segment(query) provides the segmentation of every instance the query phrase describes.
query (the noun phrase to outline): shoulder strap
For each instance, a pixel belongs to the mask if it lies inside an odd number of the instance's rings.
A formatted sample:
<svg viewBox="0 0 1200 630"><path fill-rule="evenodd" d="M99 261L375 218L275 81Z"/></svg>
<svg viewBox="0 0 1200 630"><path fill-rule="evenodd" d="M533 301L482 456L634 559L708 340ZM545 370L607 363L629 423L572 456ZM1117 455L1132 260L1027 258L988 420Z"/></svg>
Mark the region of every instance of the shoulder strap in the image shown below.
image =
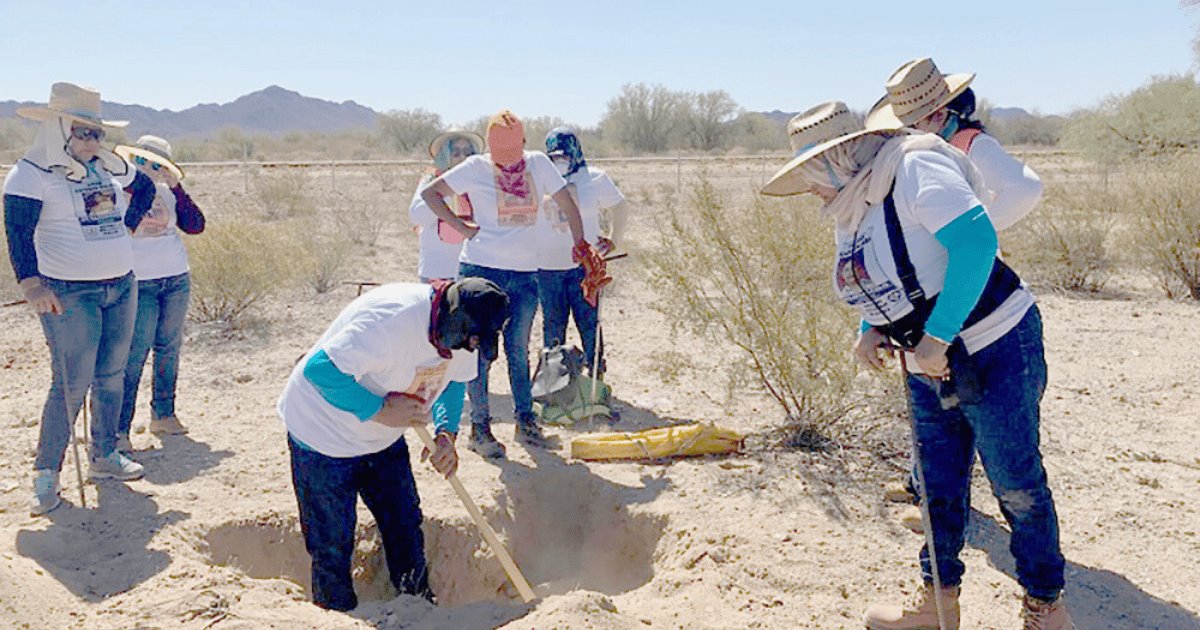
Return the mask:
<svg viewBox="0 0 1200 630"><path fill-rule="evenodd" d="M892 188L884 200L884 211L885 223L895 266L905 293L910 302L917 308L925 299L925 295L918 281L917 276L908 251L893 198L895 182L893 181Z"/></svg>
<svg viewBox="0 0 1200 630"><path fill-rule="evenodd" d="M968 128L959 131L953 135L949 142L953 146L965 153L968 153L975 138L983 133L980 129Z"/></svg>

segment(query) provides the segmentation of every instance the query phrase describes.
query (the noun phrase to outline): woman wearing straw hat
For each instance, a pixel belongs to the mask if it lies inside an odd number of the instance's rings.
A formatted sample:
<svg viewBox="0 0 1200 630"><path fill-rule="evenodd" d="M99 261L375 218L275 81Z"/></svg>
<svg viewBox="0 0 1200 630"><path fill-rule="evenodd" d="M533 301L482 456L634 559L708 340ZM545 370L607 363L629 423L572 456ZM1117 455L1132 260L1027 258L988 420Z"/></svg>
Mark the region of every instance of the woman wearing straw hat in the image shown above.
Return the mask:
<svg viewBox="0 0 1200 630"><path fill-rule="evenodd" d="M11 260L24 297L39 315L51 355L52 382L43 411L35 467L33 515L44 514L60 505L59 474L77 415L90 388L93 413L90 477L129 480L141 477L144 469L114 448L122 400L122 385L137 305L129 231L137 229L155 197L152 180L100 144L107 129L120 128L128 123L101 119L99 92L67 83L53 84L48 106L19 108L16 114L42 123L32 146L8 174L4 186L5 222ZM121 189L132 192L128 199Z"/></svg>
<svg viewBox="0 0 1200 630"><path fill-rule="evenodd" d="M477 134L466 130L451 129L437 136L430 144L429 153L434 162L434 173L423 176L416 189L409 210L409 218L419 233L419 251L418 274L422 282L428 283L440 279L452 280L458 276L459 260L466 237L449 224L439 219L421 197L421 192L428 183L469 157L484 152L484 139ZM464 194L446 200L457 215L468 221L472 220L473 214L469 196Z"/></svg>
<svg viewBox="0 0 1200 630"><path fill-rule="evenodd" d="M596 306L586 301L581 283L584 278L584 268L571 257L569 225L550 199L545 205L540 224L541 233L539 255L538 287L543 316L543 340L547 348L565 343L569 317L573 315L583 346L587 366L597 365L594 354L597 344L598 315ZM577 135L565 126L550 130L546 138L546 152L567 182L567 189L579 208L586 238L604 255L615 249L614 241L620 238L627 220L628 208L625 198L605 172L588 166ZM601 213L608 211L612 218L611 239L600 234ZM604 373L602 348L601 354L597 377Z"/></svg>
<svg viewBox="0 0 1200 630"><path fill-rule="evenodd" d="M133 453L129 437L141 377L150 349L154 350L150 432L159 435L185 434L187 430L175 414L175 391L183 333L190 293L190 279L187 251L178 232L196 235L205 229L205 217L182 186L183 172L171 157L171 146L165 139L145 134L132 146L116 146L115 151L155 182L156 194L151 210L132 234L133 268L138 287L137 311L133 339L124 378L124 396L117 436L118 449L128 454Z"/></svg>
<svg viewBox="0 0 1200 630"><path fill-rule="evenodd" d="M596 260L600 257L584 238L583 227L577 206L565 188L565 181L545 154L525 151L524 126L516 115L506 109L490 117L487 129L488 154L472 156L432 181L420 194L437 217L468 237L461 256L460 277L481 277L496 283L509 297L509 316L503 330L505 352L516 417L516 438L531 446L544 447L547 442L533 412L528 350L533 319L538 305L538 234L537 221L545 194L557 203L567 218L576 257ZM478 375L467 387L471 405L472 432L469 448L487 458L503 457L507 449L492 435L488 390L489 361L480 356ZM444 199L469 194L475 220L465 221L451 210Z"/></svg>
<svg viewBox="0 0 1200 630"><path fill-rule="evenodd" d="M880 352L890 342L906 348L913 358L906 374L920 484L932 527L920 556L925 587L909 606L873 606L866 611L866 626L878 629L938 628L940 607L947 627L957 629L959 587L965 567L959 558L969 513L970 470L977 451L1010 527L1018 578L1025 590L1026 628L1072 628L1061 594L1064 583L1064 560L1060 550L1057 518L1038 444L1039 406L1046 379L1040 316L1033 297L1010 268L997 258L996 233L978 196L984 191L977 170L965 156L932 134L866 129L842 102L821 104L791 119L787 129L797 156L769 181L762 193L771 195L816 194L825 202L821 213L834 221L837 249L833 278L837 295L862 313L862 331L853 351L862 364L882 368Z"/></svg>
<svg viewBox="0 0 1200 630"><path fill-rule="evenodd" d="M1043 183L1032 169L1006 152L995 137L988 134L983 124L975 118L976 102L974 91L969 87L976 75L964 73L943 75L930 58L923 58L907 62L895 71L886 84L888 94L878 101L867 116L866 127L871 128L892 128L907 127L936 134L968 155L983 177L984 185L991 194L986 207L996 230L1005 230L1020 221L1037 205L1043 193Z"/></svg>

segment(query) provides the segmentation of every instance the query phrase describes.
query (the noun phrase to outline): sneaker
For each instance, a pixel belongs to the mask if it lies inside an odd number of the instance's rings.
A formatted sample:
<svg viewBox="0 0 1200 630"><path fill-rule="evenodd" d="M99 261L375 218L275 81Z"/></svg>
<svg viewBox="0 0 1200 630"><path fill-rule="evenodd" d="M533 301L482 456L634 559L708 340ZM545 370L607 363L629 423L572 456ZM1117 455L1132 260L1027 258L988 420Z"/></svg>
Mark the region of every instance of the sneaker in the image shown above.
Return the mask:
<svg viewBox="0 0 1200 630"><path fill-rule="evenodd" d="M49 469L40 469L35 472L34 487L34 495L30 512L31 516L38 516L46 514L52 511L60 505L62 501L60 494L59 473Z"/></svg>
<svg viewBox="0 0 1200 630"><path fill-rule="evenodd" d="M911 601L904 605L873 605L865 612L864 621L866 627L872 630L939 630L939 622L933 584L925 584L923 588L915 594ZM941 599L944 609L946 625L944 630L958 630L960 614L958 602L960 587L941 588Z"/></svg>
<svg viewBox="0 0 1200 630"><path fill-rule="evenodd" d="M920 508L916 505L905 508L901 513L899 519L900 524L907 529L912 532L919 535L924 534L924 523L922 514Z"/></svg>
<svg viewBox="0 0 1200 630"><path fill-rule="evenodd" d="M515 439L529 446L545 449L549 447L549 443L540 426L533 421L526 422L517 422L514 435Z"/></svg>
<svg viewBox="0 0 1200 630"><path fill-rule="evenodd" d="M92 459L90 464L89 477L94 480L101 479L114 479L125 481L140 479L144 473L144 467L118 451L114 451L105 457Z"/></svg>
<svg viewBox="0 0 1200 630"><path fill-rule="evenodd" d="M1054 601L1048 602L1029 596L1025 596L1021 615L1024 618L1024 630L1074 630L1075 626L1070 616L1061 594Z"/></svg>
<svg viewBox="0 0 1200 630"><path fill-rule="evenodd" d="M188 429L173 415L157 417L152 418L149 427L150 432L156 435L179 435L188 433Z"/></svg>
<svg viewBox="0 0 1200 630"><path fill-rule="evenodd" d="M128 435L118 435L115 444L115 450L130 458L133 456L133 448L130 439Z"/></svg>
<svg viewBox="0 0 1200 630"><path fill-rule="evenodd" d="M894 481L885 485L884 490L884 498L886 502L915 504L918 500L914 495L908 482L906 481Z"/></svg>
<svg viewBox="0 0 1200 630"><path fill-rule="evenodd" d="M485 458L492 459L496 459L505 457L507 448L496 439L489 428L479 428L473 426L468 446L469 450L474 452Z"/></svg>

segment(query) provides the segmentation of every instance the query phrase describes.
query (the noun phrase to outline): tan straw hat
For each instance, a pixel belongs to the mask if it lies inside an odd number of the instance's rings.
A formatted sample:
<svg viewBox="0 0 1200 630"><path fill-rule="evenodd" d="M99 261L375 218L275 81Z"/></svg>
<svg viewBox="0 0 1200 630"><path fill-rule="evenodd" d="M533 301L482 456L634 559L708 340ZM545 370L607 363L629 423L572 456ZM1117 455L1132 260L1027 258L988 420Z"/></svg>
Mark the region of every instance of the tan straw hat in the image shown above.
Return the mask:
<svg viewBox="0 0 1200 630"><path fill-rule="evenodd" d="M833 147L862 136L875 133L884 133L889 130L865 128L857 115L850 111L845 102L834 101L821 104L795 116L788 122L787 131L795 157L775 174L761 190L762 194L780 196L794 195L808 192L807 182L802 181L796 172L797 167Z"/></svg>
<svg viewBox="0 0 1200 630"><path fill-rule="evenodd" d="M873 107L867 118L867 128L896 128L900 126L909 126L941 109L966 90L975 77L975 73L962 73L943 75L938 69L931 58L926 57L907 62L894 72L884 85L888 94Z"/></svg>
<svg viewBox="0 0 1200 630"><path fill-rule="evenodd" d="M128 125L128 121L103 120L100 115L101 105L100 93L94 89L82 87L66 82L59 82L52 85L50 98L47 107L22 107L15 110L16 115L32 120L44 121L60 117L64 117L90 125L113 128L122 128Z"/></svg>
<svg viewBox="0 0 1200 630"><path fill-rule="evenodd" d="M141 157L151 162L159 164L173 173L177 179L183 179L184 175L180 167L171 158L172 151L171 146L165 139L151 135L142 135L133 146L125 145L117 145L113 151L123 158L132 162L134 157Z"/></svg>
<svg viewBox="0 0 1200 630"><path fill-rule="evenodd" d="M429 147L429 154L431 158L435 158L442 149L443 146L452 139L463 138L473 143L476 149L477 153L483 153L486 148L484 138L476 133L468 130L452 127L434 138Z"/></svg>

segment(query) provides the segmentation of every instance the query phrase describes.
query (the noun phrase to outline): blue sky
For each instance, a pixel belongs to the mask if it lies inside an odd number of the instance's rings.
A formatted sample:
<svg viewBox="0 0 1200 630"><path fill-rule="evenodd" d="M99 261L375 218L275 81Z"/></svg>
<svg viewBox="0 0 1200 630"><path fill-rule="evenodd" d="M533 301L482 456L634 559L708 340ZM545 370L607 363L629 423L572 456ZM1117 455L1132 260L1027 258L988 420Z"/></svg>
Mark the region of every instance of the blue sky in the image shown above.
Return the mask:
<svg viewBox="0 0 1200 630"><path fill-rule="evenodd" d="M52 81L66 80L98 87L106 100L179 110L204 101L222 103L272 84L329 100L353 100L379 110L425 108L458 123L507 106L523 116L554 115L582 125L594 124L623 83L661 83L674 90L727 90L744 109L798 111L823 100L840 99L864 109L880 95L885 78L906 59L929 54L945 72L975 71L977 92L995 104L1059 113L1094 104L1103 96L1136 88L1153 75L1193 71L1192 38L1200 21L1200 12L1181 9L1177 0L993 0L989 2L873 2L725 1L481 2L465 0L420 3L343 0L319 2L137 1L48 2L0 0L0 99L45 101Z"/></svg>

